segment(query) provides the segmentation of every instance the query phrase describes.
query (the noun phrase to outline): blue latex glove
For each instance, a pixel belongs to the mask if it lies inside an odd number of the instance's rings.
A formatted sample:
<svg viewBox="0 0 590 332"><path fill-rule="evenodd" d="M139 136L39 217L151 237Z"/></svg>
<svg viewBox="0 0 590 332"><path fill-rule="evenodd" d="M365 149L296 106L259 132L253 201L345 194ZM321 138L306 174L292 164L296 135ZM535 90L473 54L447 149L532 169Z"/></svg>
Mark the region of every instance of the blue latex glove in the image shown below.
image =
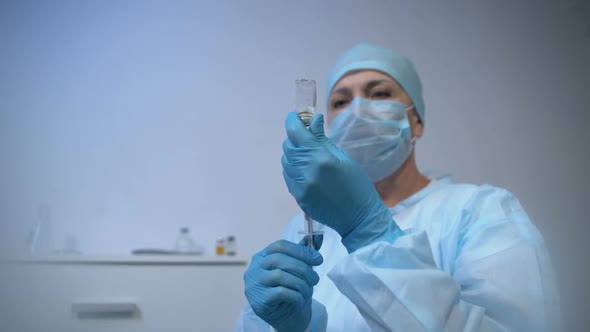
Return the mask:
<svg viewBox="0 0 590 332"><path fill-rule="evenodd" d="M392 242L398 234L399 229L393 220L389 211L380 198L369 177L349 155L334 144L325 136L323 114L317 114L313 119L308 131L296 113L289 113L286 120L287 139L283 143L284 154L282 158L283 175L290 193L292 194L303 211L314 219L336 230L342 237L342 242L349 252L379 240Z"/></svg>
<svg viewBox="0 0 590 332"><path fill-rule="evenodd" d="M274 242L258 253L254 255L249 266L244 275L245 287L245 294L252 309L258 316L279 331L305 331L311 321L311 313L313 288L319 281L319 276L311 267L322 264L323 258L318 251L307 247L307 236L298 244L283 240ZM314 236L314 243L319 250L324 236Z"/></svg>

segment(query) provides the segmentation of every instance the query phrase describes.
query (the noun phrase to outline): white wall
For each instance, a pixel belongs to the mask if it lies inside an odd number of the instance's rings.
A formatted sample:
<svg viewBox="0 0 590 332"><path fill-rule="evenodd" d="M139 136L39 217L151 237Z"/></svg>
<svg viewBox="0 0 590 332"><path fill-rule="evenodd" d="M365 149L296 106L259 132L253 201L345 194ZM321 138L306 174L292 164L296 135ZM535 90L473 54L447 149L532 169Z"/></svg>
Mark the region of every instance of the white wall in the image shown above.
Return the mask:
<svg viewBox="0 0 590 332"><path fill-rule="evenodd" d="M61 248L66 237L75 237L82 252L122 254L139 247L171 247L179 226L188 225L211 254L215 236L236 234L240 252L248 256L278 237L285 224L299 210L283 184L280 163L284 116L293 107L293 80L299 77L314 77L320 82L319 95L324 96L324 79L334 61L344 50L363 40L398 49L414 59L424 83L426 107L426 136L417 145L418 160L422 170L450 171L460 181L496 184L516 193L546 238L560 279L565 318L570 330L589 324L583 300L590 296L585 281L590 279L585 253L590 251L586 236L590 230L583 205L588 198L588 111L590 78L590 6L582 0L553 3L534 1L445 2L357 1L233 1L68 1L12 3L4 0L0 5L0 221L0 248L4 253L21 251L39 210L48 210L51 216L42 233L45 250Z"/></svg>

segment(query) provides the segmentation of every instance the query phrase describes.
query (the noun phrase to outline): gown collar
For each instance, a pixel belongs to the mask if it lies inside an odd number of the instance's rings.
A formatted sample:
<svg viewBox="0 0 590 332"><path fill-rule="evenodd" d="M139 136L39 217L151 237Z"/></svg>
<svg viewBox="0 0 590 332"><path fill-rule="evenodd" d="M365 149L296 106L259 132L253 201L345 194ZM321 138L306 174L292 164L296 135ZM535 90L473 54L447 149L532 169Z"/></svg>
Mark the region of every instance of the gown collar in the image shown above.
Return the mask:
<svg viewBox="0 0 590 332"><path fill-rule="evenodd" d="M392 215L397 214L406 209L412 206L425 197L431 193L441 188L449 185L453 183L452 177L448 174L444 174L440 175L426 175L431 180L429 184L425 187L393 207L389 208Z"/></svg>

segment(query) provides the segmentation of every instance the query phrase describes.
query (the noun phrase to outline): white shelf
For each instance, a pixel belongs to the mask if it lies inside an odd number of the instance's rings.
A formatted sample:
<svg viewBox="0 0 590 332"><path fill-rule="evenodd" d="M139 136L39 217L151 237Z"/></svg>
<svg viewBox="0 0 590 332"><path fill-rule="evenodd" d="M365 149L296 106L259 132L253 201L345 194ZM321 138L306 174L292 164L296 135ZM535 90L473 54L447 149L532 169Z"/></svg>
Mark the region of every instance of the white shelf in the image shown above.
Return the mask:
<svg viewBox="0 0 590 332"><path fill-rule="evenodd" d="M164 265L245 265L249 262L247 258L238 256L209 256L187 255L139 255L117 256L101 256L79 255L51 255L49 256L35 256L14 258L7 260L11 263L30 264L75 264L82 265L86 264L91 265Z"/></svg>

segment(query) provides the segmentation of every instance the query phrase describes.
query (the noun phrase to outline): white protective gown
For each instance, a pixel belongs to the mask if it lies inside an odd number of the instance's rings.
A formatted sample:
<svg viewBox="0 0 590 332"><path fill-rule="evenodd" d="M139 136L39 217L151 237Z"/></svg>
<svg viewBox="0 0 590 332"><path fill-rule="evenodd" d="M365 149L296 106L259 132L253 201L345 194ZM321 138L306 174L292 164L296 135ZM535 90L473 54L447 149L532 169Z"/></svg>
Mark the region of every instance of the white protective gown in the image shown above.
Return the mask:
<svg viewBox="0 0 590 332"><path fill-rule="evenodd" d="M486 185L453 184L449 177L433 181L425 188L390 210L395 221L405 234L392 243L378 242L348 254L338 233L327 227L322 228L326 233L320 251L324 258L324 264L314 268L321 278L314 290L313 322L308 330L333 331L559 331L561 322L558 297L552 268L544 240L515 197L505 190ZM236 327L237 331L273 331L246 306ZM282 238L298 243L302 236L297 232L303 228L303 216L298 216L289 225Z"/></svg>

